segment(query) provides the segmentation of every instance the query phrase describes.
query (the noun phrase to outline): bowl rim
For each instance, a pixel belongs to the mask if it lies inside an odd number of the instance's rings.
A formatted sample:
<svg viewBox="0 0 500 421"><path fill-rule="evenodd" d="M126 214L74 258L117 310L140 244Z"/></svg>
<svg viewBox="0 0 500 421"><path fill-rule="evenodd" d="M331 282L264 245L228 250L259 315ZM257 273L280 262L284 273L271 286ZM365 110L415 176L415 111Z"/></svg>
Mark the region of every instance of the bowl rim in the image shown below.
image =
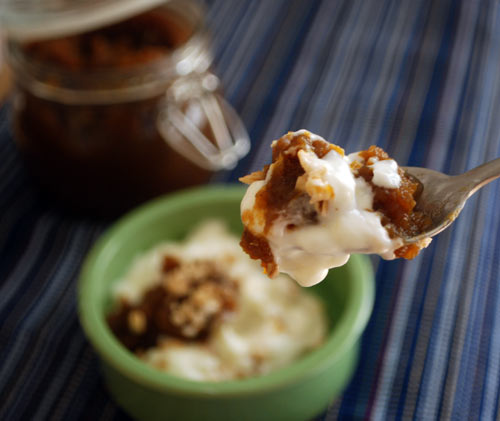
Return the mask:
<svg viewBox="0 0 500 421"><path fill-rule="evenodd" d="M244 379L219 382L206 382L183 379L158 370L141 361L119 343L100 314L97 302L94 298L96 293L97 268L100 261L113 251L113 238L120 233L166 212L174 212L187 206L200 206L215 200L219 202L240 202L245 190L242 186L225 184L221 185L214 185L192 188L158 198L143 205L128 213L112 225L94 244L83 263L78 282L78 315L85 334L103 362L135 382L161 392L168 392L172 394L202 397L247 395L265 392L290 385L309 378L321 373L332 365L354 345L361 335L372 313L374 298L374 282L373 269L367 256L353 255L344 268L349 274L354 292L348 300L344 311L324 344L290 365L265 375Z"/></svg>

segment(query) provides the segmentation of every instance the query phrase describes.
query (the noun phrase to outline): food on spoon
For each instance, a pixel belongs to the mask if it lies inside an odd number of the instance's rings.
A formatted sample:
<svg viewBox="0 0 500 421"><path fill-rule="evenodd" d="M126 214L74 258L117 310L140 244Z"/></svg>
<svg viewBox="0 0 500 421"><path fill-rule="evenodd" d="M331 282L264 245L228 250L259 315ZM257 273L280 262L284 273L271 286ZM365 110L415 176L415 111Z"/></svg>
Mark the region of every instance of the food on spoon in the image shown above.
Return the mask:
<svg viewBox="0 0 500 421"><path fill-rule="evenodd" d="M184 242L159 244L136 259L124 277L115 286L114 294L118 304L108 316L108 324L121 343L146 362L158 369L180 377L202 381L220 381L261 375L285 366L323 343L327 332L327 319L320 299L304 291L286 276L280 276L270 283L256 262L248 258L239 247L238 238L229 233L221 221L209 221L196 228Z"/></svg>
<svg viewBox="0 0 500 421"><path fill-rule="evenodd" d="M241 204L241 216L245 228L240 245L253 259L260 259L265 272L272 278L279 272L287 273L304 286L314 285L324 279L329 269L346 263L351 253L377 254L386 259L402 258L413 259L432 240L428 239L412 244L405 244L404 238L413 236L431 223L429 217L414 209L421 185L412 179L380 147L372 146L367 150L345 155L343 149L306 130L290 132L272 143L272 163L260 170L239 179L249 185Z"/></svg>

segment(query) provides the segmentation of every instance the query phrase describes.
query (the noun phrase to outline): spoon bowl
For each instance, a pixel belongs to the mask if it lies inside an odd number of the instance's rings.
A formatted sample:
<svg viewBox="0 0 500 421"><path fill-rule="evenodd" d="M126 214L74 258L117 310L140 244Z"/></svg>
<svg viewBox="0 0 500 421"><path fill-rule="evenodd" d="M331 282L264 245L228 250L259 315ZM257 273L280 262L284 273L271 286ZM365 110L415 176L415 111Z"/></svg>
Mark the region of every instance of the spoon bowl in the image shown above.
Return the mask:
<svg viewBox="0 0 500 421"><path fill-rule="evenodd" d="M417 200L416 210L421 211L433 221L426 230L414 236L404 238L405 243L415 243L434 236L450 226L460 213L467 199L479 189L500 176L500 158L491 161L460 175L452 176L430 169L415 167L402 167L406 174L418 181L422 188L421 193Z"/></svg>

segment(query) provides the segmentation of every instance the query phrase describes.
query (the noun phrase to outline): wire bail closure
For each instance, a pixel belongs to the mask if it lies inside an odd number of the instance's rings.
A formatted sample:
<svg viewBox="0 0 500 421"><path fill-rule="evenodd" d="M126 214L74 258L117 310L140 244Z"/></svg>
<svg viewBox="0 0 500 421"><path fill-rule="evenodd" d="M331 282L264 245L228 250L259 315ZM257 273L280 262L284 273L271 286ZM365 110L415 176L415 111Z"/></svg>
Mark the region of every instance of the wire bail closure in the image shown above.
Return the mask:
<svg viewBox="0 0 500 421"><path fill-rule="evenodd" d="M160 112L157 121L158 129L167 143L179 153L203 168L214 171L234 168L240 158L247 154L250 148L250 140L244 125L234 109L218 92L220 88L220 81L212 72L205 72L200 74L187 75L178 79L168 88L165 98L165 105Z"/></svg>

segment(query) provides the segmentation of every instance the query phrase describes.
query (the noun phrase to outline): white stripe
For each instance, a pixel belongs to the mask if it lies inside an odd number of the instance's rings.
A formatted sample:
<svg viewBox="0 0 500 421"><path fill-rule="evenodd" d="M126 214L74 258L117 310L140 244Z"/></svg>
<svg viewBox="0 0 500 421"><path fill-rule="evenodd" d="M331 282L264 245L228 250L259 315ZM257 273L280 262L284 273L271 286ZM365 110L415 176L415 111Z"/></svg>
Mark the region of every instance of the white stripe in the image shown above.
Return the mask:
<svg viewBox="0 0 500 421"><path fill-rule="evenodd" d="M433 2L430 14L430 19L427 23L427 29L418 48L425 53L417 55L418 60L410 66L416 69L413 75L413 79L403 82L408 85L408 98L407 105L401 118L401 128L394 135L392 142L394 146L392 150L394 155L403 163L408 162L414 141L415 143L419 141L414 139L417 133L426 97L428 93L435 65L436 65L435 59L438 55L444 33L444 30L451 7L449 3L439 2ZM435 32L443 26L443 30ZM427 135L431 136L432 132Z"/></svg>
<svg viewBox="0 0 500 421"><path fill-rule="evenodd" d="M269 146L272 140L282 135L282 131L286 131L286 129L282 127L278 127L276 123L283 123L279 121L275 122L273 118L266 131L257 153L255 155L255 161L260 162L265 162L269 161L270 154L269 150ZM325 71L321 75L321 81L318 85L317 90L313 97L315 99L314 104L322 104L326 102L321 98L329 92L330 86L331 83L328 82L331 77L332 72ZM344 24L348 28L352 19L357 19L358 13L360 9L353 6L350 10L348 15ZM331 51L327 64L325 64L325 69L332 68L331 62L335 59L336 55L334 51ZM309 128L316 132L315 125L311 119L304 118L304 120ZM305 63L302 65L307 66L307 62L303 61L303 57L306 53L306 49L301 50L301 56L297 59L297 63ZM345 33L349 31L341 31L341 37L347 37L349 36ZM276 108L285 107L287 106L285 104L281 104ZM294 86L288 86L287 89L294 90ZM340 40L338 45L342 45ZM318 36L321 35L318 31ZM312 113L314 117L316 114Z"/></svg>
<svg viewBox="0 0 500 421"><path fill-rule="evenodd" d="M241 112L241 114L245 121L252 126L255 122L273 87L279 72L282 68L283 61L286 53L294 54L290 49L290 42L287 31L281 31L273 42L271 49L265 61L261 67L258 78L254 82L249 96ZM286 18L286 22L283 28L294 27L299 22L303 20L304 10L308 3L300 3L302 8L294 8ZM269 162L269 148L270 142L266 136L263 141L258 143L258 149L253 151L254 162L259 156L259 152L262 148L266 148L265 160Z"/></svg>
<svg viewBox="0 0 500 421"><path fill-rule="evenodd" d="M79 355L79 351L84 345L85 341L83 336L78 332L76 334L68 345L65 357L61 359L58 365L59 367L56 373L52 378L45 391L44 398L41 402L34 415L33 419L38 420L47 419L49 411L56 401L63 393L63 388L68 388L66 383L71 370L74 368L74 362Z"/></svg>
<svg viewBox="0 0 500 421"><path fill-rule="evenodd" d="M244 18L236 28L236 30L231 39L225 46L225 51L221 58L219 65L221 74L228 92L233 92L243 73L242 71L248 66L250 61L259 51L259 47L263 47L255 40L259 39L254 35L265 31L269 27L275 26L283 6L278 2L275 1L271 2L252 2L251 7L245 14ZM255 13L252 12L252 8L256 9Z"/></svg>
<svg viewBox="0 0 500 421"><path fill-rule="evenodd" d="M50 420L65 420L64 415L75 397L81 409L81 403L86 397L76 394L81 383L90 365L94 358L94 354L91 348L87 347L75 367L75 361L81 350L85 345L85 341L82 335L76 334L68 347L68 352L65 359L63 359L56 374L49 385L42 401L36 411L34 419L46 420L50 414ZM54 405L56 405L53 411L49 412Z"/></svg>
<svg viewBox="0 0 500 421"><path fill-rule="evenodd" d="M491 340L486 370L485 371L485 392L482 410L484 419L493 419L495 411L500 412L497 406L497 396L500 385L500 378L498 374L500 371L500 312L495 310L499 308L500 298L500 261L494 261L492 256L488 266L484 266L488 271L484 279L489 279L496 287L493 308L494 319L491 328ZM493 123L487 137L490 140L486 154L483 158L486 161L499 154L500 150L500 119L493 117ZM500 205L500 184L497 180L496 185L489 185L489 191L483 192L489 195L492 205L489 209L497 209ZM498 212L490 212L490 225L490 233L498 233L500 221L498 217ZM500 76L497 72L497 79L496 81L497 89L492 91L496 94L492 109L497 111L500 108L499 81ZM500 23L499 18L500 8L496 2L492 14L495 18L495 24L497 28ZM487 245L500 247L500 237L494 242L493 237L491 243ZM495 50L498 51L498 44Z"/></svg>
<svg viewBox="0 0 500 421"><path fill-rule="evenodd" d="M72 237L70 236L68 240L70 244L67 249L69 253L60 255L57 261L53 265L56 271L51 277L52 281L48 288L60 291L58 295L50 291L44 291L39 301L35 297L31 297L31 303L36 303L35 313L44 311L46 313L49 307L43 303L47 301L56 302L56 307L51 309L44 321L41 316L28 318L32 324L36 322L37 326L30 326L29 321L23 329L18 327L17 331L31 331L33 327L38 328L36 342L33 344L30 357L24 362L22 372L16 373L17 381L16 385L10 392L7 402L18 396L24 396L23 390L31 384L22 380L26 372L32 373L37 372L41 377L46 370L44 356L53 345L52 337L66 331L62 326L75 321L69 316L74 312L73 301L58 301L58 297L73 296L72 286L69 280L74 279L81 254L81 250L71 244L83 244L78 232ZM7 378L12 375L12 371L19 363L22 353L15 353L11 352L8 356L8 360L0 373L0 378ZM22 334L17 337L13 347L17 347L17 341L24 341L24 335ZM14 320L23 320L25 316L20 314ZM13 312L8 318L13 318ZM42 320L43 324L39 326Z"/></svg>
<svg viewBox="0 0 500 421"><path fill-rule="evenodd" d="M401 279L398 281L400 285L391 319L386 347L380 367L381 376L379 378L376 386L374 386L375 392L372 414L372 419L384 421L388 419L387 410L397 371L409 318L415 290L421 281L420 276L420 268L425 261L421 255L418 260L408 263L404 263Z"/></svg>
<svg viewBox="0 0 500 421"><path fill-rule="evenodd" d="M351 150L363 150L376 142L377 135L382 129L382 125L386 114L387 104L395 88L394 86L397 79L397 74L401 68L403 55L399 51L405 49L411 34L406 28L411 27L411 21L416 17L418 1L405 5L401 2L391 2L388 16L375 46L376 51L368 79L363 85L372 90L369 96L363 96L363 107L356 107L349 141Z"/></svg>
<svg viewBox="0 0 500 421"><path fill-rule="evenodd" d="M470 315L475 276L475 271L471 269L469 265L477 263L477 254L470 239L474 231L470 229L474 214L474 207L476 198L471 198L459 218L449 230L455 230L457 234L455 241L459 244L471 244L470 250L464 247L454 247L452 251L454 255L461 254L453 260L451 269L454 276L461 280L459 300L456 306L458 313L456 317L456 326L450 346L451 356L449 363L449 374L444 386L444 398L441 415L445 417L451 417L456 396L457 384L461 375L462 356L468 351L464 346L469 339L467 329L468 320ZM472 141L474 134L474 124L466 124L471 118L466 111L459 127L461 131L460 141L455 148L453 153L452 168L453 173L460 173L466 168L468 159L467 154L463 153L463 147ZM473 110L479 108L482 99L470 85L465 100ZM478 53L473 56L473 61L479 61ZM471 74L472 81L477 79L478 75Z"/></svg>
<svg viewBox="0 0 500 421"><path fill-rule="evenodd" d="M9 277L0 287L0 308L4 307L6 303L10 301L12 296L16 294L26 281L27 274L33 269L32 264L36 260L48 241L47 234L57 222L49 220L46 216L42 216L33 228L29 241L23 254L17 259L17 263L14 269L9 273ZM0 378L2 377L0 371Z"/></svg>
<svg viewBox="0 0 500 421"><path fill-rule="evenodd" d="M339 7L339 3L335 3L336 6L332 11L330 2L323 2L317 13L315 18L311 25L314 30L308 31L307 36L304 42L300 55L297 60L297 63L305 63L296 65L282 93L274 115L273 114L272 126L276 133L286 133L291 128L290 116L297 107L302 99L298 88L307 84L307 82L318 70L315 66L316 58L326 49L325 42L329 39L328 32L331 29L332 21L335 21ZM261 150L267 157L266 161L268 161L271 154L270 144L272 139L265 139L262 143ZM256 159L253 165L258 165L258 159Z"/></svg>
<svg viewBox="0 0 500 421"><path fill-rule="evenodd" d="M370 49L373 48L373 41L377 31L384 21L384 27L393 25L385 16L387 12L382 7L382 2L371 2L372 10L365 6L366 14L362 16L358 23L358 27L353 29L359 35L359 39L350 34L351 38L346 46L353 53L352 58L352 63L344 68L338 77L338 88L337 92L333 94L323 115L326 129L324 133L339 133L339 138L344 131L343 129L345 125L353 126L367 124L362 116L359 116L360 120L353 120L353 115L347 115L348 109L353 101L357 102L353 109L359 109L361 104L358 98L353 97L360 84L365 82L360 78L367 65ZM352 149L351 138L342 137L337 140L342 144L348 144Z"/></svg>
<svg viewBox="0 0 500 421"><path fill-rule="evenodd" d="M451 334L451 326L441 329L440 321L435 319L437 301L442 283L447 286L455 283L458 279L450 279L443 273L439 276L444 263L440 258L433 267L427 296L424 302L423 314L416 345L414 363L411 370L405 407L402 418L413 416L415 411L424 410L425 405L421 404L416 408L418 391L422 391L421 402L427 402L426 397L433 403L433 408L425 406L427 412L423 412L424 416L435 417L439 408L438 403L441 389L441 385L444 380L449 342L444 340ZM427 387L421 387L423 371L426 363L426 353L431 362L439 351L444 351L439 360L431 369L426 371L430 377ZM429 339L433 329L439 329L437 336L440 340L429 348ZM444 309L455 309L454 305L446 300L446 295L444 301L449 307L445 305ZM469 33L473 32L473 26L468 28L459 26L462 31L469 29ZM435 251L442 256L441 247ZM451 67L455 73L459 73L459 69ZM457 296L455 291L451 292L455 300ZM467 63L462 59L463 70ZM454 51L463 47L458 45ZM440 304L441 310L444 305ZM449 247L448 243L445 248Z"/></svg>

